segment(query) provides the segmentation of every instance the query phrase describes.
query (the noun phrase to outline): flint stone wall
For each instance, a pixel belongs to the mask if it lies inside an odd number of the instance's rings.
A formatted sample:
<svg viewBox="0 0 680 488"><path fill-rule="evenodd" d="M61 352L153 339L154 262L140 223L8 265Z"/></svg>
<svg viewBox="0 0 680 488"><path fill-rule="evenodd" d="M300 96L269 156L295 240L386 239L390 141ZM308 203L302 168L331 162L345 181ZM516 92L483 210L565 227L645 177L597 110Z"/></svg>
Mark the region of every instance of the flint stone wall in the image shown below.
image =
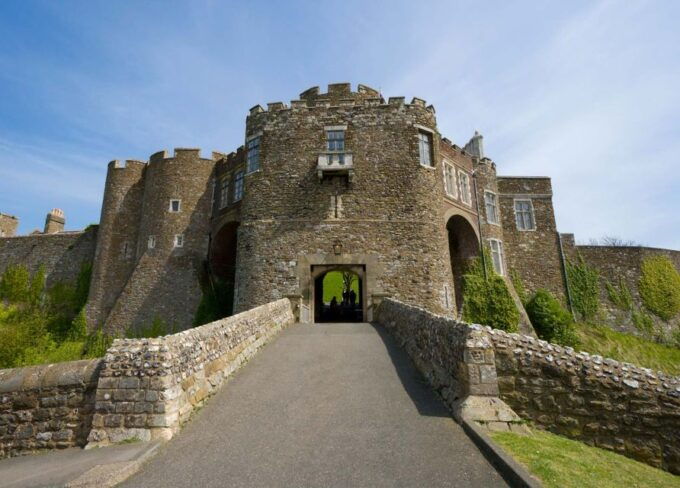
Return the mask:
<svg viewBox="0 0 680 488"><path fill-rule="evenodd" d="M526 336L487 329L495 351L500 397L523 418L530 420L538 427L615 452L680 475L680 378L583 352L576 353L572 348L565 348Z"/></svg>
<svg viewBox="0 0 680 488"><path fill-rule="evenodd" d="M44 267L47 285L50 286L60 281L72 281L76 279L83 263L91 263L94 257L97 235L97 226L93 226L83 231L8 237L0 238L0 274L10 265L24 264L31 273L35 273L40 267Z"/></svg>
<svg viewBox="0 0 680 488"><path fill-rule="evenodd" d="M135 438L146 440L159 438L169 439L189 417L192 411L217 390L225 379L274 335L294 321L289 299L282 299L206 325L157 339L117 339L106 353L97 388L93 428L89 436L90 447Z"/></svg>
<svg viewBox="0 0 680 488"><path fill-rule="evenodd" d="M511 334L485 326L461 323L387 298L378 306L377 321L389 329L403 345L420 370L451 406L464 395L497 395L522 418L541 428L606 449L610 450L680 475L680 379L647 369L558 346L526 335Z"/></svg>
<svg viewBox="0 0 680 488"><path fill-rule="evenodd" d="M0 370L0 459L42 449L64 448L85 445L91 426L99 369L103 360L95 359L19 368Z"/></svg>
<svg viewBox="0 0 680 488"><path fill-rule="evenodd" d="M417 368L440 394L449 407L454 408L457 403L469 395L482 396L498 396L498 388L493 347L486 332L479 326L466 324L447 317L430 313L425 310L391 299L384 299L377 308L376 321L390 331L410 356Z"/></svg>

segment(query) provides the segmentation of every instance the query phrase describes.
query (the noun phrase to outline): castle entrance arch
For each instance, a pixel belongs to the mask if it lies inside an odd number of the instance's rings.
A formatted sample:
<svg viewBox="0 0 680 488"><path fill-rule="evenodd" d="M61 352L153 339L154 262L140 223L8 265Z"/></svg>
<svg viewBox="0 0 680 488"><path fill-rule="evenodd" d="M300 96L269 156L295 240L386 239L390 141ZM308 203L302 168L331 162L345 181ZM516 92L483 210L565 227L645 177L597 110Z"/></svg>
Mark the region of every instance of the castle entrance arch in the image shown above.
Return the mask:
<svg viewBox="0 0 680 488"><path fill-rule="evenodd" d="M312 265L311 276L313 284L312 295L314 322L361 322L365 320L366 303L365 266L361 265Z"/></svg>
<svg viewBox="0 0 680 488"><path fill-rule="evenodd" d="M480 251L480 243L474 228L468 219L460 215L453 215L448 220L446 225L448 234L449 248L451 264L452 269L456 303L458 312L462 311L463 297L462 291L463 283L463 275L470 261L479 255Z"/></svg>
<svg viewBox="0 0 680 488"><path fill-rule="evenodd" d="M215 294L215 298L221 315L226 316L232 315L233 311L234 288L235 278L239 222L233 221L227 223L220 227L211 239L208 262L209 278L211 289Z"/></svg>

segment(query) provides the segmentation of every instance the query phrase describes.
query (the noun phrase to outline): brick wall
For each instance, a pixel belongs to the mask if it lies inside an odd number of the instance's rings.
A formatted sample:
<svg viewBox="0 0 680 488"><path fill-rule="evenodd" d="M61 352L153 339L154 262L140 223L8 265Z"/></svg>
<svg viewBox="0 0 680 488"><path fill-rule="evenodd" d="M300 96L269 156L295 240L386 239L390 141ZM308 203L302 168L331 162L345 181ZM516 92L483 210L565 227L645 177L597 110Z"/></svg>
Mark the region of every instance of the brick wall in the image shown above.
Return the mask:
<svg viewBox="0 0 680 488"><path fill-rule="evenodd" d="M102 360L97 359L11 369L0 370L0 458L11 456L42 449L62 448L85 445L91 426L99 370Z"/></svg>
<svg viewBox="0 0 680 488"><path fill-rule="evenodd" d="M72 281L77 277L83 262L93 262L97 237L97 227L93 226L84 231L78 232L68 232L56 234L39 234L35 235L0 238L0 274L10 264L21 264L26 266L31 273L37 272L40 266L44 266L47 284L49 286L59 281Z"/></svg>

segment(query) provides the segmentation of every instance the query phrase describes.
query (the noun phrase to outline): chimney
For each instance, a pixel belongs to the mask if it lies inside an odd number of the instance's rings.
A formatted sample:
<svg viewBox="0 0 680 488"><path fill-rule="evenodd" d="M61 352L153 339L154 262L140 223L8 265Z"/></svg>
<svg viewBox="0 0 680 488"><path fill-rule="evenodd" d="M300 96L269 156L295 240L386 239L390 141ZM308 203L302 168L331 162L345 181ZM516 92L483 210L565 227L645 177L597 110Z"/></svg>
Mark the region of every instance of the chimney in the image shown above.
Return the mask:
<svg viewBox="0 0 680 488"><path fill-rule="evenodd" d="M47 234L51 234L60 232L64 230L65 220L64 212L60 209L54 208L47 214L45 222L44 233Z"/></svg>

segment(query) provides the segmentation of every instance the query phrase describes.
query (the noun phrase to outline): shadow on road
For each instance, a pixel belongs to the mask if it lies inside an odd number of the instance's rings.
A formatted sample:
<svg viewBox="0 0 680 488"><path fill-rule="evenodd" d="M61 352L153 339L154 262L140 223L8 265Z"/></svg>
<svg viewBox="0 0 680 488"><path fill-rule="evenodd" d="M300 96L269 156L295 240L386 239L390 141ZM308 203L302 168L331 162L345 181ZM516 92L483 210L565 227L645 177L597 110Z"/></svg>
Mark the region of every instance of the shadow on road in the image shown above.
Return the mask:
<svg viewBox="0 0 680 488"><path fill-rule="evenodd" d="M382 340L403 386L420 414L424 416L443 417L452 417L449 411L441 400L435 393L429 384L416 368L413 362L404 350L400 347L392 336L381 326L377 324L371 324Z"/></svg>

